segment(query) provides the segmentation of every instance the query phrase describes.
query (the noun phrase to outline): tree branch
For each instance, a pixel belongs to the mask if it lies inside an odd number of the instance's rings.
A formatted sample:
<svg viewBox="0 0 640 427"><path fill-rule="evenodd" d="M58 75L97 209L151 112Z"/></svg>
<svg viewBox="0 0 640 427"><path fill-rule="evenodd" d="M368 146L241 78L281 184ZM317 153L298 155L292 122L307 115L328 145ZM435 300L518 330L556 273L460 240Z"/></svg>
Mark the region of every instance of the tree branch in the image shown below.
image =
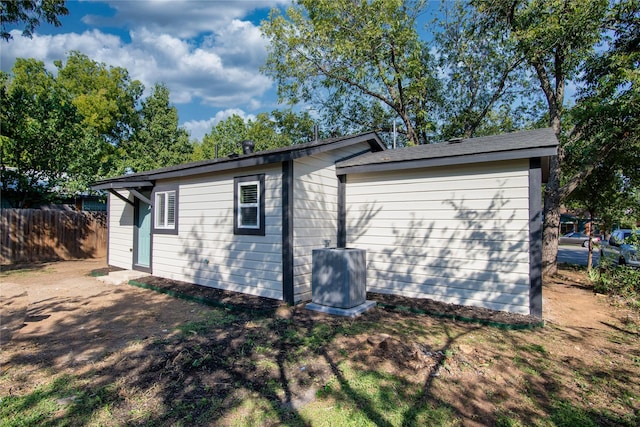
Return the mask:
<svg viewBox="0 0 640 427"><path fill-rule="evenodd" d="M334 79L358 89L363 93L379 100L397 111L393 104L394 103L380 94L372 91L362 84L353 80L349 79L342 75L322 66L320 62L306 56L300 51L297 48L296 51L312 65L323 75L329 78Z"/></svg>
<svg viewBox="0 0 640 427"><path fill-rule="evenodd" d="M543 64L538 60L536 59L531 61L532 64L537 74L543 91L547 100L549 108L553 107L555 111L556 108L556 98L554 90L552 88L551 83Z"/></svg>
<svg viewBox="0 0 640 427"><path fill-rule="evenodd" d="M498 83L498 88L494 92L490 101L485 106L482 110L479 116L472 122L465 132L465 135L467 138L472 137L483 118L485 117L496 102L502 97L504 88L507 80L512 71L516 69L524 60L524 57L522 57L516 61L509 67L504 71Z"/></svg>
<svg viewBox="0 0 640 427"><path fill-rule="evenodd" d="M580 184L585 179L596 169L596 162L592 162L589 164L584 166L582 170L575 174L562 186L558 189L558 193L561 200L565 200ZM596 157L598 159L606 158L615 147L615 143L610 143L603 146Z"/></svg>

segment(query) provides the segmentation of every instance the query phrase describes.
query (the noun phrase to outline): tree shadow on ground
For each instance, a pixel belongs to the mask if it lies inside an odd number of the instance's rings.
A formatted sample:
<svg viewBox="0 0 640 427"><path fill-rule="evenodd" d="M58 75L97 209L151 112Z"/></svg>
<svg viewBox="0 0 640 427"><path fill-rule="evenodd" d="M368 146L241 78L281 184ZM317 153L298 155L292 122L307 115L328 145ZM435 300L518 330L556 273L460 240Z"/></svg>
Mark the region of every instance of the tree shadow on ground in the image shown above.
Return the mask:
<svg viewBox="0 0 640 427"><path fill-rule="evenodd" d="M28 309L26 316L35 319L57 316L60 322L47 332L33 323L12 338L5 366L15 370L14 382L28 378L30 369L54 373L52 382L13 402L17 411L27 412L50 399L67 399L58 416L82 424L94 419L105 424L190 425L233 424L309 425L304 402L333 398L366 423L381 425L418 425L439 415L456 422L492 425L510 418L529 426L544 417L564 417L573 421L583 415L599 424L622 424L619 414L633 407L628 398L638 387L625 381L638 375L632 364L619 363L620 343L604 342L598 353L587 347L593 330L577 330L570 333L555 329L516 331L494 329L412 313L377 308L356 319L335 318L307 311L301 306L269 305L274 301L257 299L255 305L210 307L156 296L152 291L127 288L91 296L95 300L112 299L98 312L90 310L90 299L62 298L42 301ZM404 271L384 270L385 280L401 284L403 278L420 274L419 267L451 272L419 283L430 292L439 287L437 282L467 280L479 287L447 290L445 298L468 298L469 294L483 291L482 285L499 281L517 262L526 245L520 238L503 245L495 240L510 242L512 215L506 215L503 222L486 228L486 221L492 221L491 209L472 211L458 198L451 206L457 213L455 225L438 231L455 234L469 230L473 238L459 243L468 253L485 251L479 269L465 270L468 259L451 256L451 247L433 248L434 224L414 217L403 228L390 226L395 238L385 242L385 249L372 255L374 265L386 260L393 266L409 265ZM228 257L203 269L203 258L209 259L202 232L211 225L202 219L185 238L191 242L181 255L209 281L222 280L222 270L244 278L252 259ZM594 387L622 402L615 413L601 406L590 408L584 404ZM369 204L359 223L364 228L384 212ZM223 248L228 252L254 251L256 246L236 239ZM580 348L573 357L552 344L550 337ZM632 336L622 343L632 356L640 357ZM599 354L613 362L607 367L591 362ZM37 420L40 425L59 425L59 417ZM498 192L492 206L504 206L504 197ZM363 387L361 377L372 379L373 391ZM397 415L388 401L407 406ZM488 295L489 302L501 301L499 296ZM265 252L281 249L275 242ZM180 318L169 316L176 311L187 315ZM638 416L629 415L629 426ZM384 334L381 340L367 340ZM430 412L443 407L445 412Z"/></svg>
<svg viewBox="0 0 640 427"><path fill-rule="evenodd" d="M3 402L18 413L26 414L51 401L58 416L37 420L37 425L59 425L62 419L74 423L173 425L249 424L310 425L305 405L338 402L361 420L378 425L422 425L444 419L490 424L509 417L529 425L544 417L597 420L599 425L623 424L614 412L608 413L600 405L587 410L580 403L594 387L603 387L612 399L623 400L634 387L624 380L638 373L625 364L593 365L589 354L561 355L548 343L551 337L586 349L593 331L566 334L554 328L525 331L504 330L394 310L376 309L356 319L328 317L299 307L277 306L273 311L257 312L248 305L238 308L210 307L157 295L152 291L125 286L113 292L97 292L90 299L50 298L30 307L26 317L36 320L59 315L60 323L47 330L38 329L34 321L3 346L4 381L14 375L12 397ZM612 342L599 349L602 358L614 360L620 345ZM34 379L45 385L27 391L25 398L19 400L21 383L30 383ZM98 311L89 309L91 299L109 299L109 304ZM29 377L38 371L51 373L49 378ZM183 312L182 322L168 314ZM403 408L400 414L394 413L396 403Z"/></svg>

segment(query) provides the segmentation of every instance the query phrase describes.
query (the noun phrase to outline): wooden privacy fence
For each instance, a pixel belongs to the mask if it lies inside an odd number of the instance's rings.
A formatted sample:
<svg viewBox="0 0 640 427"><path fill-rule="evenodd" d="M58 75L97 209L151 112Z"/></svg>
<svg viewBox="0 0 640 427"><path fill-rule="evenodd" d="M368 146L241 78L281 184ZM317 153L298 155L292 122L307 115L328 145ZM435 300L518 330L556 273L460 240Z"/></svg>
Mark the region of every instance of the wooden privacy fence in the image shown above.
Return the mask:
<svg viewBox="0 0 640 427"><path fill-rule="evenodd" d="M25 262L33 262L102 257L106 255L107 231L106 227L107 219L106 212L86 212L28 209L1 209L0 264L9 264Z"/></svg>

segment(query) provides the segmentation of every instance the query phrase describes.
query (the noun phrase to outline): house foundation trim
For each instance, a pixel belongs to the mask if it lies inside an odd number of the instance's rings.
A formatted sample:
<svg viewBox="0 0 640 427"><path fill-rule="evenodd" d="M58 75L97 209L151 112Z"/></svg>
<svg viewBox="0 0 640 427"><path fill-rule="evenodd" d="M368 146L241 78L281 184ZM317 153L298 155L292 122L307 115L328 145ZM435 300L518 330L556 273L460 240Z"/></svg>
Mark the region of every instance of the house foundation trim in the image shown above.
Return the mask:
<svg viewBox="0 0 640 427"><path fill-rule="evenodd" d="M282 254L282 264L283 272L282 276L283 284L283 300L288 304L292 305L295 303L294 286L294 272L293 231L293 221L294 217L293 202L293 189L294 185L293 178L293 160L282 161Z"/></svg>
<svg viewBox="0 0 640 427"><path fill-rule="evenodd" d="M529 177L529 262L530 275L529 310L531 315L542 318L542 203L541 190L542 178L541 158L530 158Z"/></svg>

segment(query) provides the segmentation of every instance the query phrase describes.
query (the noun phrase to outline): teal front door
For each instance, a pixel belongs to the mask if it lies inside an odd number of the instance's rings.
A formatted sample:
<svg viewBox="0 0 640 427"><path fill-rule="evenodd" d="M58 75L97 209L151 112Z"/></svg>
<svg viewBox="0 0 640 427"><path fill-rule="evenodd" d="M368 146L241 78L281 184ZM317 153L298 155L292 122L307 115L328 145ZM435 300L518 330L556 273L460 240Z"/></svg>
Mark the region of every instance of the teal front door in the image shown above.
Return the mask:
<svg viewBox="0 0 640 427"><path fill-rule="evenodd" d="M147 271L151 271L151 211L152 207L148 204L136 198L135 208L134 249L133 269Z"/></svg>

